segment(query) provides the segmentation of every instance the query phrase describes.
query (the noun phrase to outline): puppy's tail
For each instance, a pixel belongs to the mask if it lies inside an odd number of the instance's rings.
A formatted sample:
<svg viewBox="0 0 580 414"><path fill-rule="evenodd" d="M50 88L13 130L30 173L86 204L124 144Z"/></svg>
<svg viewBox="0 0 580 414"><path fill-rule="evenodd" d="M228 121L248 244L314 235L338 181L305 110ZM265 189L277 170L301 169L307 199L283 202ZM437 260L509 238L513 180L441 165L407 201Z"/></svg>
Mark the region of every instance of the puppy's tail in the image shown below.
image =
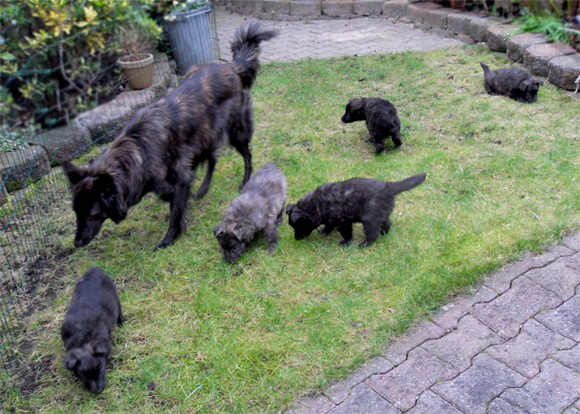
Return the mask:
<svg viewBox="0 0 580 414"><path fill-rule="evenodd" d="M278 35L278 31L273 29L265 29L257 22L253 22L238 29L231 44L231 49L233 56L234 69L241 78L244 88L250 88L255 80L260 66L258 59L261 51L260 44L262 41L266 41Z"/></svg>
<svg viewBox="0 0 580 414"><path fill-rule="evenodd" d="M480 62L480 64L484 71L484 74L486 74L490 72L490 70L488 66L482 62Z"/></svg>
<svg viewBox="0 0 580 414"><path fill-rule="evenodd" d="M412 176L401 181L387 183L387 190L390 194L395 195L414 188L421 184L426 178L426 173L421 173L416 175Z"/></svg>

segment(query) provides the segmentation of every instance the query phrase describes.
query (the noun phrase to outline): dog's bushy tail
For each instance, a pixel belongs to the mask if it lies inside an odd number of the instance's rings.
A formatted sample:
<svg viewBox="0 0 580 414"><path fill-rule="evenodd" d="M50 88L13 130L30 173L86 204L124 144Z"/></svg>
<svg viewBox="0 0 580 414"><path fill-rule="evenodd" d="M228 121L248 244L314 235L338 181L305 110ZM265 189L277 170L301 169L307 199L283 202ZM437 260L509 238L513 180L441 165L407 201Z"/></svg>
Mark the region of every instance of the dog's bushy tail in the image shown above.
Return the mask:
<svg viewBox="0 0 580 414"><path fill-rule="evenodd" d="M401 181L387 183L387 189L390 194L395 195L414 188L422 183L426 178L426 173L420 173L407 178Z"/></svg>
<svg viewBox="0 0 580 414"><path fill-rule="evenodd" d="M490 70L488 66L482 62L480 62L480 64L484 71L484 74L486 74L490 72Z"/></svg>
<svg viewBox="0 0 580 414"><path fill-rule="evenodd" d="M265 29L257 22L253 22L238 29L231 44L231 49L233 57L234 68L241 78L244 88L250 88L255 80L259 69L259 56L261 51L260 42L269 40L278 35L278 31L273 29Z"/></svg>

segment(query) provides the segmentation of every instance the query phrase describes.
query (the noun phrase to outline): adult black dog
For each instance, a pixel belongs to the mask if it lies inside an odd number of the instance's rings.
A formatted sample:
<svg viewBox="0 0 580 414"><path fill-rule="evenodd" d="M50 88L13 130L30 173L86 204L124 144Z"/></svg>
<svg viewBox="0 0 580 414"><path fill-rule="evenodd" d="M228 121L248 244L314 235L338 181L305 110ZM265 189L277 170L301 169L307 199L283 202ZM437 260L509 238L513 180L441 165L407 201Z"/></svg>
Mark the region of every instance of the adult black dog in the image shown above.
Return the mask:
<svg viewBox="0 0 580 414"><path fill-rule="evenodd" d="M214 234L218 241L227 261L231 263L240 257L245 247L251 243L262 232L269 245L268 252L273 252L277 246L278 238L278 231L277 226L281 224L283 216L287 185L285 175L272 163L268 163L254 174L244 187L241 194L235 198L225 212L219 225L214 228Z"/></svg>
<svg viewBox="0 0 580 414"><path fill-rule="evenodd" d="M106 363L111 351L111 334L115 324L122 325L124 320L120 303L115 286L112 280L104 271L97 267L91 267L76 284L61 330L61 337L67 351L63 362L66 369L71 370L84 384L91 392L99 394L103 392L105 388Z"/></svg>
<svg viewBox="0 0 580 414"><path fill-rule="evenodd" d="M505 68L491 71L488 66L481 62L480 64L484 71L484 87L487 93L491 95L504 95L516 101L527 103L532 103L537 101L537 95L540 87L544 82L540 79L534 77L524 70L517 68Z"/></svg>
<svg viewBox="0 0 580 414"><path fill-rule="evenodd" d="M354 98L349 101L346 107L345 113L340 120L345 123L349 123L359 121L366 121L366 125L370 135L370 140L374 145L376 154L382 153L385 149L384 140L390 136L397 147L402 145L400 130L401 124L395 106L387 100L379 98Z"/></svg>
<svg viewBox="0 0 580 414"><path fill-rule="evenodd" d="M380 235L388 233L392 223L389 217L394 208L396 194L412 189L422 183L426 177L425 172L397 182L385 182L381 180L364 178L355 178L345 181L325 184L304 196L295 204L288 204L286 212L289 216L289 224L294 228L296 240L303 239L322 224L326 225L321 229L322 233L328 234L336 228L343 238L339 245L349 245L352 241L352 223L362 222L365 234L365 238L359 247L368 245L376 241Z"/></svg>
<svg viewBox="0 0 580 414"><path fill-rule="evenodd" d="M256 77L259 66L260 43L277 35L276 31L263 29L259 24L253 23L239 28L232 43L233 61L226 64L205 64L194 67L179 86L163 99L137 111L120 133L119 137L88 167L80 167L65 161L64 168L72 185L73 207L77 217L77 229L74 243L77 248L88 244L98 233L104 221L109 218L117 224L126 217L129 207L139 203L144 195L152 191L170 203L170 220L168 232L157 247L164 248L171 245L185 230L184 214L196 169L201 162L208 161L208 172L196 195L200 197L207 192L215 164L215 152L225 137L244 157L245 169L242 186L249 180L252 171L251 156L249 145L253 131L253 113L249 90Z"/></svg>

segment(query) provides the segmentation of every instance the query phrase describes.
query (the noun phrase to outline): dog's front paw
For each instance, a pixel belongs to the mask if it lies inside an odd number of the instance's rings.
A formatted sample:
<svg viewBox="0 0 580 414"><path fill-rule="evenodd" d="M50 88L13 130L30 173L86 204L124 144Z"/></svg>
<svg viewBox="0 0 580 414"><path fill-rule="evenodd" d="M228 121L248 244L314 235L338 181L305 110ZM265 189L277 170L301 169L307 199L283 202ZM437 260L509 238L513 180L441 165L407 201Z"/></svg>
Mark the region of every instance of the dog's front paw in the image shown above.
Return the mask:
<svg viewBox="0 0 580 414"><path fill-rule="evenodd" d="M340 247L341 246L347 246L351 244L352 242L352 240L348 240L344 239L342 240L338 243Z"/></svg>
<svg viewBox="0 0 580 414"><path fill-rule="evenodd" d="M274 253L277 247L277 243L271 243L267 249L267 252L270 253Z"/></svg>
<svg viewBox="0 0 580 414"><path fill-rule="evenodd" d="M156 247L154 250L155 251L162 249L164 249L174 244L175 243L175 239L163 239Z"/></svg>

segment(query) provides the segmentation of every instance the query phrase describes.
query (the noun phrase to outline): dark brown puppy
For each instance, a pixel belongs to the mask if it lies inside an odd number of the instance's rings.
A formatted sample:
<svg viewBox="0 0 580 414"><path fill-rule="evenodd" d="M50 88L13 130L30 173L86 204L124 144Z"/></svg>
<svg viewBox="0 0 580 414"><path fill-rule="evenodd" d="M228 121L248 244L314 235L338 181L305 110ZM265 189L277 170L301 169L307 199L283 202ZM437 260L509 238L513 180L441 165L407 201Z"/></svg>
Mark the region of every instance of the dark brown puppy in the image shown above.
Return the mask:
<svg viewBox="0 0 580 414"><path fill-rule="evenodd" d="M365 120L370 136L370 141L375 145L375 153L379 154L385 150L384 140L390 136L397 147L402 145L400 130L401 124L395 107L389 101L379 98L355 98L350 100L346 107L345 113L341 119L343 123L348 123Z"/></svg>
<svg viewBox="0 0 580 414"><path fill-rule="evenodd" d="M230 143L244 156L245 170L242 185L249 180L252 170L249 145L253 131L253 113L249 90L256 77L259 66L260 43L275 36L275 31L265 30L256 22L239 28L232 43L233 61L226 64L205 64L195 68L174 91L159 101L137 111L120 133L119 137L88 167L78 167L67 161L63 165L72 185L73 207L77 216L77 230L74 243L77 248L88 244L98 233L104 221L109 218L117 224L126 217L128 209L139 202L146 193L153 191L170 204L170 222L168 231L157 247L164 248L172 244L185 230L184 214L196 169L201 162L208 161L208 172L196 195L203 196L208 190L215 164L215 152L227 135Z"/></svg>
<svg viewBox="0 0 580 414"><path fill-rule="evenodd" d="M220 245L226 260L231 263L240 257L245 247L249 244L262 232L269 244L268 252L273 252L277 246L278 236L277 226L281 224L286 196L287 183L284 174L278 169L274 163L269 163L253 175L244 187L241 194L235 198L225 212L219 225L214 228L214 234Z"/></svg>
<svg viewBox="0 0 580 414"><path fill-rule="evenodd" d="M536 102L539 88L544 82L540 79L534 77L524 70L517 68L507 68L491 71L488 66L481 62L480 64L484 71L484 87L488 94L493 95L504 95L519 102L530 103Z"/></svg>
<svg viewBox="0 0 580 414"><path fill-rule="evenodd" d="M336 228L343 238L339 245L349 245L352 241L352 223L362 222L365 234L365 238L359 247L368 245L376 241L380 234L387 234L392 223L389 217L394 208L396 194L412 189L422 183L426 177L425 172L397 182L385 182L377 179L355 178L345 181L325 184L304 196L295 204L289 204L285 212L289 215L289 224L294 228L295 238L299 240L304 238L323 223L322 233L328 234Z"/></svg>
<svg viewBox="0 0 580 414"><path fill-rule="evenodd" d="M67 351L63 362L66 369L72 371L84 384L91 392L99 394L103 392L105 388L106 363L111 351L111 334L115 325L122 325L124 320L120 303L115 286L112 280L104 271L97 267L93 267L86 272L76 285L61 329L61 337Z"/></svg>

